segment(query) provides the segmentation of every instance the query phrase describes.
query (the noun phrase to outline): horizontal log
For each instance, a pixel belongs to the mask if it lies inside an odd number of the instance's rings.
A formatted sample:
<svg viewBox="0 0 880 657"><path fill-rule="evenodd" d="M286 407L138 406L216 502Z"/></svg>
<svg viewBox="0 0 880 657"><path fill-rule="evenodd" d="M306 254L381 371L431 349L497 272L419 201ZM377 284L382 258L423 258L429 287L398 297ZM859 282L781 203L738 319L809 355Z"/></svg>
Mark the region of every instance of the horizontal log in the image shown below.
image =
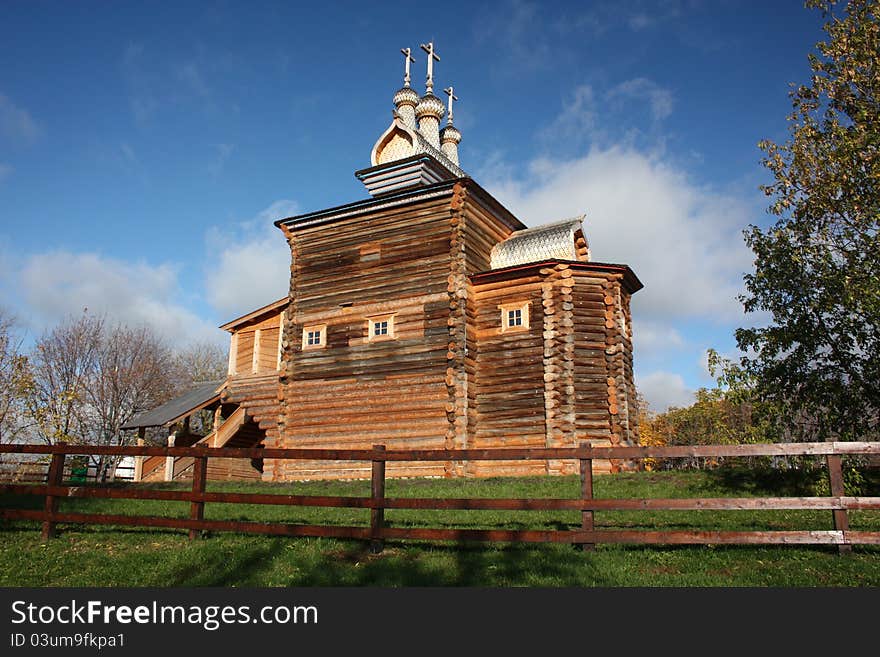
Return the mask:
<svg viewBox="0 0 880 657"><path fill-rule="evenodd" d="M153 527L159 527L208 531L224 531L284 536L304 536L366 539L370 537L370 529L366 527L307 525L242 521L202 520L183 518L106 514L58 513L51 515L51 521L59 523L96 524L109 525ZM0 509L0 517L12 520L34 520L41 521L49 519L49 515L44 511L13 509Z"/></svg>
<svg viewBox="0 0 880 657"><path fill-rule="evenodd" d="M332 460L381 460L394 461L417 460L431 461L450 460L493 460L611 458L632 459L647 458L736 457L757 456L838 455L880 454L880 442L815 442L803 443L645 447L601 447L516 450L497 449L475 450L470 449L452 450L388 450L384 452L367 450L236 448L105 446L69 445L0 444L0 453L121 455L126 456L218 456L236 458L262 458ZM589 440L591 436L581 436L580 440Z"/></svg>
<svg viewBox="0 0 880 657"><path fill-rule="evenodd" d="M693 510L880 510L880 497L770 497L766 498L722 498L614 499L496 498L387 498L379 506L398 509L449 510L535 510L539 511L562 510L668 510L672 511ZM0 493L79 498L140 499L175 501L348 508L373 508L374 502L368 497L206 492L156 490L130 487L122 488L12 484L2 484Z"/></svg>
<svg viewBox="0 0 880 657"><path fill-rule="evenodd" d="M7 493L27 495L48 495L73 498L132 499L192 502L203 502L272 505L327 507L352 508L371 508L371 498L363 497L291 495L277 494L236 493L214 492L196 493L189 491L156 490L132 487L118 488L71 486L63 486L2 484L0 488L0 493Z"/></svg>
<svg viewBox="0 0 880 657"><path fill-rule="evenodd" d="M770 498L705 498L683 499L679 498L659 499L564 499L542 498L519 499L485 498L388 498L384 500L385 508L444 510L509 510L513 511L528 510L546 511L557 510L593 511L632 510L673 511L694 510L880 510L880 497L867 498L853 497L796 498L774 497Z"/></svg>
<svg viewBox="0 0 880 657"><path fill-rule="evenodd" d="M604 543L655 544L816 544L833 545L848 544L860 538L866 542L876 540L875 536L859 537L852 532L830 531L625 531L596 530L592 531L512 530L434 529L404 528L385 528L381 531L383 538L399 539L464 541L521 542Z"/></svg>

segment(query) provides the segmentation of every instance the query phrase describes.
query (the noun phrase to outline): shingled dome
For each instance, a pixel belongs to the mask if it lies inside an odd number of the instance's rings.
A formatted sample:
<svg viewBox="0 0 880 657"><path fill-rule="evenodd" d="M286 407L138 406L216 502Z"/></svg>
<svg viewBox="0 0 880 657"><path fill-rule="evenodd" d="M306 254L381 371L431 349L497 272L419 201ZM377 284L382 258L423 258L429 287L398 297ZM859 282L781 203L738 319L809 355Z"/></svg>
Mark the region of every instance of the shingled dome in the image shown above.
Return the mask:
<svg viewBox="0 0 880 657"><path fill-rule="evenodd" d="M494 246L491 253L491 268L496 269L553 259L575 261L579 260L576 242L576 234L582 230L583 215L575 218L514 232L508 238Z"/></svg>

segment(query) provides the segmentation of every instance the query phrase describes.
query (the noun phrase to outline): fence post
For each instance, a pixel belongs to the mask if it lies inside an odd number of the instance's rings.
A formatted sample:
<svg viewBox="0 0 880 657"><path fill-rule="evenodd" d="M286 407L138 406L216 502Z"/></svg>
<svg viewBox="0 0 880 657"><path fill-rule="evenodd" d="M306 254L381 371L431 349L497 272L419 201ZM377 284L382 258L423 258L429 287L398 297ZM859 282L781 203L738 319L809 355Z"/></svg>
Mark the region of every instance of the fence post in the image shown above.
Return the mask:
<svg viewBox="0 0 880 657"><path fill-rule="evenodd" d="M174 480L174 468L175 456L167 455L165 461L165 468L164 481L168 482ZM174 431L167 437L167 447L174 447L176 439L176 431Z"/></svg>
<svg viewBox="0 0 880 657"><path fill-rule="evenodd" d="M581 498L586 501L593 499L593 484L592 459L588 458L580 459ZM582 530L587 531L594 531L594 519L592 510L582 510ZM595 543L581 543L583 551L593 551L595 548ZM583 441L579 443L579 448L588 448L592 445L587 441Z"/></svg>
<svg viewBox="0 0 880 657"><path fill-rule="evenodd" d="M836 497L841 497L845 496L845 489L842 471L841 459L840 455L832 454L826 455L826 461L828 469L831 496ZM833 522L835 530L844 532L844 537L849 529L848 514L846 509L837 509L832 511ZM852 553L852 546L848 544L839 544L838 548L839 554Z"/></svg>
<svg viewBox="0 0 880 657"><path fill-rule="evenodd" d="M371 536L370 551L375 554L382 553L384 546L381 531L384 525L385 470L385 460L381 458L373 458L372 463L371 496L372 501L371 514ZM382 445L372 445L373 452L384 452L386 448Z"/></svg>
<svg viewBox="0 0 880 657"><path fill-rule="evenodd" d="M57 512L59 503L58 497L50 494L45 497L44 509L47 516L43 523L42 530L42 538L44 541L55 537L56 533L56 524L53 518ZM47 481L47 486L58 486L62 485L63 481L65 454L61 453L54 453L52 456L48 472Z"/></svg>
<svg viewBox="0 0 880 657"><path fill-rule="evenodd" d="M193 470L192 493L201 495L206 491L207 470L207 456L194 456ZM190 516L190 520L204 520L204 501L191 501ZM191 528L189 531L189 539L193 540L202 536L202 530Z"/></svg>
<svg viewBox="0 0 880 657"><path fill-rule="evenodd" d="M142 454L135 457L135 468L133 478L135 482L140 482L143 475L143 465L145 458ZM138 430L137 447L143 447L145 443L145 428L141 426Z"/></svg>

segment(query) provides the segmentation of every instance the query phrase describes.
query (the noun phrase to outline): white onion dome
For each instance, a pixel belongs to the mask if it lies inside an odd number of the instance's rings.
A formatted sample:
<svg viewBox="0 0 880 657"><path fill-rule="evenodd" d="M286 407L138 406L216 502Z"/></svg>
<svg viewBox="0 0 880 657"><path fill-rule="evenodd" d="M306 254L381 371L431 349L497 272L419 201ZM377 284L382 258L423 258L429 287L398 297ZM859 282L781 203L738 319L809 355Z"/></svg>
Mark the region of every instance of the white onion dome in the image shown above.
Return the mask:
<svg viewBox="0 0 880 657"><path fill-rule="evenodd" d="M440 139L442 143L451 142L457 144L461 142L462 136L459 130L453 125L447 124L440 132Z"/></svg>
<svg viewBox="0 0 880 657"><path fill-rule="evenodd" d="M419 119L430 116L440 119L445 115L445 107L443 102L436 96L432 93L428 92L420 100L415 110L416 115Z"/></svg>
<svg viewBox="0 0 880 657"><path fill-rule="evenodd" d="M416 107L420 100L419 94L412 87L404 86L395 93L393 99L394 104L398 109L402 106L409 105Z"/></svg>

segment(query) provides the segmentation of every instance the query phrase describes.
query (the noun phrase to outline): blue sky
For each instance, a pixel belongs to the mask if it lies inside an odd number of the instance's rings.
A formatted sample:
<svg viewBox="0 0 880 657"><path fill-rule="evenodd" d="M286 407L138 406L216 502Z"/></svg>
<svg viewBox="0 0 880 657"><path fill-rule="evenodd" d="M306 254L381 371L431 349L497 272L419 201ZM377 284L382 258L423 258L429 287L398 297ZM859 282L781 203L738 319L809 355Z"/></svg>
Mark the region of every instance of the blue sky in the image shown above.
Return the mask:
<svg viewBox="0 0 880 657"><path fill-rule="evenodd" d="M637 381L655 410L689 401L692 390L711 383L703 363L708 346L734 355L733 329L748 322L735 298L752 261L741 234L749 223L766 224L766 200L757 185L768 180L756 142L785 139L789 84L808 77L807 54L822 37L822 16L796 1L520 2L377 3L207 2L170 3L8 2L2 7L0 60L0 303L14 313L32 336L85 307L130 322L147 322L172 339L225 339L217 325L286 294L289 252L272 219L362 199L367 193L352 173L369 165L370 147L390 122L393 92L402 84L402 48L433 40L441 60L435 67L436 89L455 85L462 167L530 226L584 213L594 261L627 262L646 285L633 301ZM425 54L418 50L412 85L423 91Z"/></svg>

